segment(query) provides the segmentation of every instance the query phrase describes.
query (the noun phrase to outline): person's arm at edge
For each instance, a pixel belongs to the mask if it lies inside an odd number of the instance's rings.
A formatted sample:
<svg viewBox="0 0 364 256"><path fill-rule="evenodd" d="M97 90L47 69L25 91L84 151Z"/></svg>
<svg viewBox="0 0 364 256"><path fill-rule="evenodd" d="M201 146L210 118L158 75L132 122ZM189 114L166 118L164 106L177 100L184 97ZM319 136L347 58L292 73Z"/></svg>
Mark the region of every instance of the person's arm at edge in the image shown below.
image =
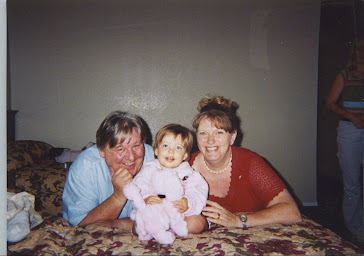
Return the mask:
<svg viewBox="0 0 364 256"><path fill-rule="evenodd" d="M337 101L339 98L344 86L344 81L343 76L340 72L336 77L332 85L327 99L326 106L327 108L337 114L341 117L349 119L350 115L350 113L346 111L337 105Z"/></svg>

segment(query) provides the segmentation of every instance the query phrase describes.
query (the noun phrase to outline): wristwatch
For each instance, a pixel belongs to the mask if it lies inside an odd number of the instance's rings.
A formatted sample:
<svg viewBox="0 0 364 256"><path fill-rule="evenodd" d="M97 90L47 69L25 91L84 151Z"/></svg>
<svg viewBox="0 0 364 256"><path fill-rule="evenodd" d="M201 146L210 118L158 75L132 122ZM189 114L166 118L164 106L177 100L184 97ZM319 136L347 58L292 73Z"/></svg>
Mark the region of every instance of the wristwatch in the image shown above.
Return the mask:
<svg viewBox="0 0 364 256"><path fill-rule="evenodd" d="M246 225L247 220L247 216L243 214L243 215L240 216L240 220L242 221L243 225L242 227L245 229L247 228L247 223Z"/></svg>

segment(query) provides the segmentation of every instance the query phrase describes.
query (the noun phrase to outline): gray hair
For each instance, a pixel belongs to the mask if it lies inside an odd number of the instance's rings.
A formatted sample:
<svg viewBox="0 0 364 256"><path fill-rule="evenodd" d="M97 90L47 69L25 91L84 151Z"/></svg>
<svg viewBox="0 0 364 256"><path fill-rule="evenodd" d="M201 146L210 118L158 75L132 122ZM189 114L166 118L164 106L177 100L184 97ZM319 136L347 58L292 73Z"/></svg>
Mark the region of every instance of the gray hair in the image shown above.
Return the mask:
<svg viewBox="0 0 364 256"><path fill-rule="evenodd" d="M108 146L111 148L115 147L118 143L122 143L128 135L132 133L133 129L136 129L142 140L144 142L146 138L145 137L144 124L142 120L139 116L127 112L117 111L113 111L106 117L100 125L96 133L96 142L98 149L103 150Z"/></svg>

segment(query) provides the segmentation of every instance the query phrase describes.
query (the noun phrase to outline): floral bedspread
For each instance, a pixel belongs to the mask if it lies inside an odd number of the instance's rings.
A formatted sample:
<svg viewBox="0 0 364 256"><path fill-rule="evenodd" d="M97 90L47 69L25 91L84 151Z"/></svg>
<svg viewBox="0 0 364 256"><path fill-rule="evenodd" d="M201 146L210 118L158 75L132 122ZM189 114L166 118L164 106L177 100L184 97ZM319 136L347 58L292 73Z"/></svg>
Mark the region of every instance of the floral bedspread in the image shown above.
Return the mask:
<svg viewBox="0 0 364 256"><path fill-rule="evenodd" d="M48 218L40 225L33 229L29 235L20 242L13 244L8 244L8 255L130 255L237 255L356 255L364 253L361 249L342 239L338 235L305 217L303 222L292 225L279 224L250 228L245 230L237 228L227 228L219 226L213 226L210 230L197 235L191 235L181 238L177 238L172 245L162 245L153 240L140 242L138 237L129 232L113 228L91 226L87 227L74 227L66 221L59 217Z"/></svg>

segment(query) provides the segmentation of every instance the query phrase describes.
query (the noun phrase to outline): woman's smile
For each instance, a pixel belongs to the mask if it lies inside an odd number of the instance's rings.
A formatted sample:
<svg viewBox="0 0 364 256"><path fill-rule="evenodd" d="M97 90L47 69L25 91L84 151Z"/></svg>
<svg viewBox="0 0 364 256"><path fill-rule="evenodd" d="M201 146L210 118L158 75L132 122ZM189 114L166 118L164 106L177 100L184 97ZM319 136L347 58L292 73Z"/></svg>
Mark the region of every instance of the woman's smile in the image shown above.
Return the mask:
<svg viewBox="0 0 364 256"><path fill-rule="evenodd" d="M197 130L197 140L198 146L200 150L204 156L207 163L211 168L218 168L222 166L225 166L230 157L231 152L231 148L230 148L234 141L236 136L236 132L230 133L222 129L217 128L209 119L205 118L206 119L202 119Z"/></svg>

